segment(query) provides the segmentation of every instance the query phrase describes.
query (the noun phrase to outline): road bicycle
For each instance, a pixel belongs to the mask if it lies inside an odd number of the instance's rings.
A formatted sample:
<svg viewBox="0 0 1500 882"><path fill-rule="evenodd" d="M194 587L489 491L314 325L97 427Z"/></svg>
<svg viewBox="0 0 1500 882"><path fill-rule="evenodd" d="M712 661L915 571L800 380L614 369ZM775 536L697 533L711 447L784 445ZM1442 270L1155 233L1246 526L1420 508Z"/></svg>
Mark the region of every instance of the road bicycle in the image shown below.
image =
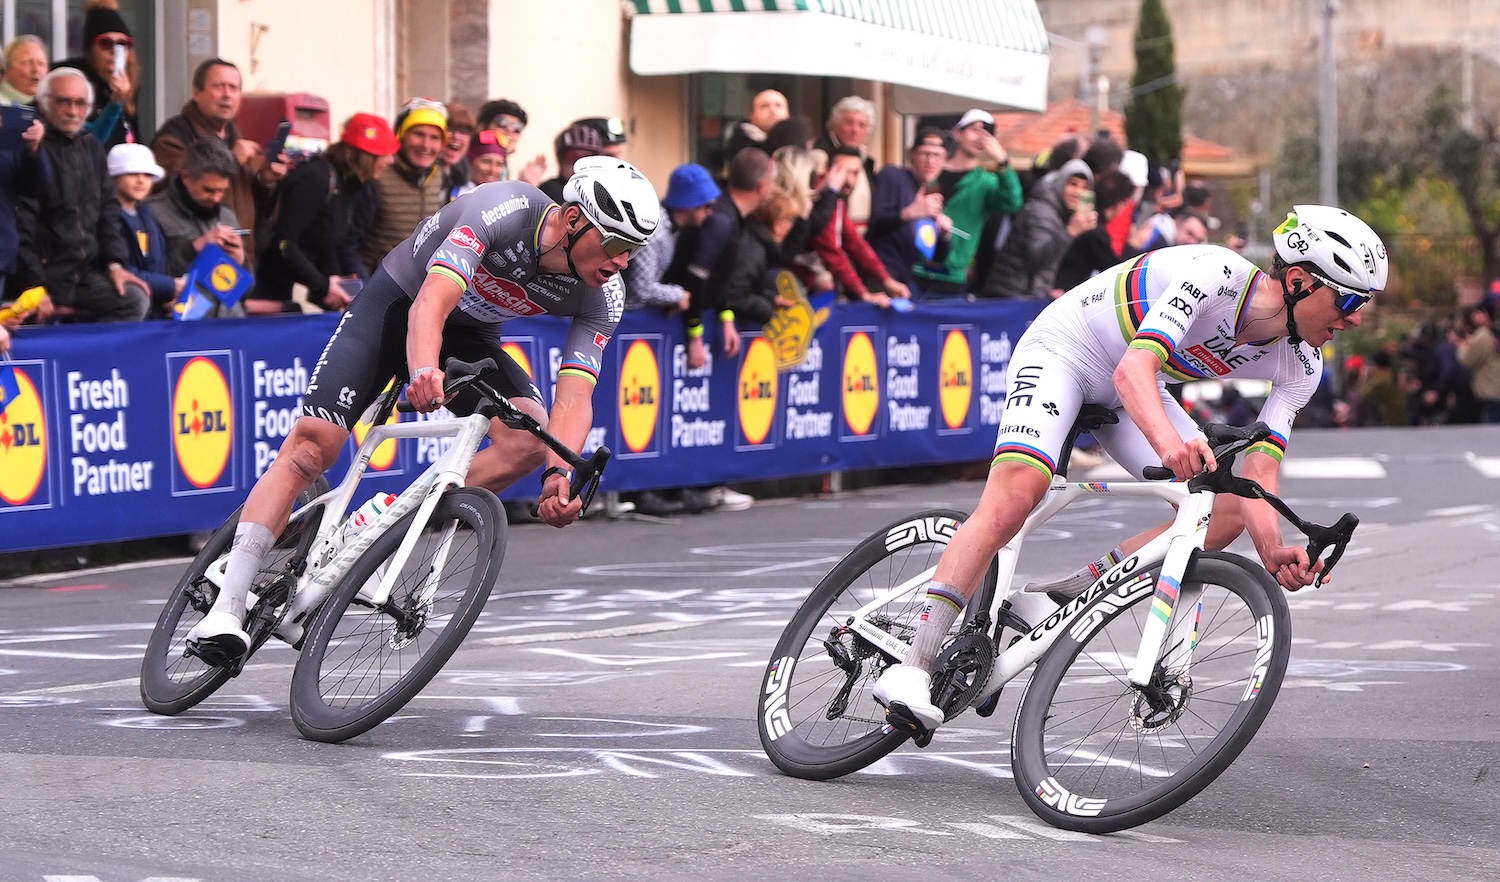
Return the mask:
<svg viewBox="0 0 1500 882"><path fill-rule="evenodd" d="M995 712L1002 687L1035 665L1023 692L1011 733L1011 770L1024 801L1040 818L1060 828L1091 833L1113 832L1149 822L1180 806L1214 780L1246 747L1274 703L1290 656L1289 612L1283 592L1262 566L1236 554L1203 550L1214 497L1221 492L1265 500L1307 536L1312 562L1329 550L1318 584L1332 572L1359 521L1351 512L1329 528L1308 523L1256 482L1231 474L1234 457L1271 433L1263 422L1247 428L1205 427L1218 467L1184 483L1159 481L1173 475L1159 466L1146 471L1147 482L1072 483L1063 469L1017 535L993 559L965 616L956 623L935 664L932 699L949 720L970 708L987 717ZM875 703L872 689L883 671L906 657L938 558L966 515L939 508L894 521L858 544L813 589L778 640L762 682L757 717L762 748L778 768L792 776L823 781L868 767L911 738L925 748L934 733L910 727ZM1024 621L1011 609L1012 582L1023 541L1067 505L1094 494L1160 497L1178 509L1168 530L1103 574L1076 598L1053 594L1057 607L1043 622ZM1107 408L1083 407L1058 461L1066 463L1077 435L1119 419Z"/></svg>
<svg viewBox="0 0 1500 882"><path fill-rule="evenodd" d="M241 671L250 657L274 635L299 649L290 694L292 718L303 737L334 743L362 734L400 709L438 673L477 619L497 578L505 550L506 524L503 507L491 491L463 484L493 418L537 437L575 469L570 490L588 508L611 452L601 445L588 460L576 455L479 376L496 368L493 358L471 364L448 359L444 400L469 387L479 396L474 414L456 419L388 423L393 411L412 412L396 382L376 400L367 432L342 483L330 489L325 479L304 495L252 583L244 627L251 639L248 653L226 666L211 664L187 645L186 634L209 610L220 589L240 510L230 516L199 552L168 599L149 640L141 669L140 692L146 709L176 715L198 704ZM373 521L355 532L346 514L371 457L382 442L403 438L429 438L448 448Z"/></svg>

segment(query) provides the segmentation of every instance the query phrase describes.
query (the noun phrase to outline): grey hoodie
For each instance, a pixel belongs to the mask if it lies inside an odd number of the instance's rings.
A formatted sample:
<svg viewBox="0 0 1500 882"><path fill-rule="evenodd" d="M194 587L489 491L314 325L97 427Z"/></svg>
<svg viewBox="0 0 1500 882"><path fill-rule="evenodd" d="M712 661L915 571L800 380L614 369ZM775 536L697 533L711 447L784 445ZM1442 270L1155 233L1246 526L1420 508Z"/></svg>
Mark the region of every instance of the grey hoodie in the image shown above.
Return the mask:
<svg viewBox="0 0 1500 882"><path fill-rule="evenodd" d="M999 250L978 295L987 298L1049 298L1060 261L1071 240L1066 227L1073 213L1063 206L1062 193L1067 181L1074 176L1084 177L1092 187L1094 174L1081 159L1072 159L1035 183L1022 209L1016 217L1011 231Z"/></svg>

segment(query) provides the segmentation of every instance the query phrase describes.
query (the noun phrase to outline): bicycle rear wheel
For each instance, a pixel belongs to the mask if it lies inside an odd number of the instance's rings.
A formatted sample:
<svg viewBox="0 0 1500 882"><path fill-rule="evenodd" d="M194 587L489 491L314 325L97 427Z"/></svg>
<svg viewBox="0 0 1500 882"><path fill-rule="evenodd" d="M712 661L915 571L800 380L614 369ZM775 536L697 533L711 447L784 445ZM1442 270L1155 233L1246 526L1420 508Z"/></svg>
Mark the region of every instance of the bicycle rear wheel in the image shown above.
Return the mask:
<svg viewBox="0 0 1500 882"><path fill-rule="evenodd" d="M169 715L180 714L216 692L232 675L230 669L205 663L201 658L185 656L187 632L210 610L219 590L206 574L228 554L242 509L237 509L210 537L189 566L165 604L148 642L141 666L140 691L143 705L152 712ZM262 608L273 609L286 601L311 539L308 531L316 527L316 512L289 523L263 562L249 589L259 600L249 608L246 621L253 621ZM326 479L320 477L314 486L298 497L298 509L330 489ZM269 628L252 635L251 655L269 638Z"/></svg>
<svg viewBox="0 0 1500 882"><path fill-rule="evenodd" d="M925 602L924 584L965 514L955 510L923 511L891 524L864 539L820 581L794 615L774 649L759 696L757 723L764 751L779 769L794 777L823 781L861 769L884 757L910 736L887 725L884 710L873 698L874 684L895 658L846 627L854 612L900 585L912 584L914 589L890 599L883 607L866 613L866 619L909 645Z"/></svg>
<svg viewBox="0 0 1500 882"><path fill-rule="evenodd" d="M497 578L505 548L506 525L499 501L487 490L466 487L448 490L438 503L417 544L394 580L391 597L377 609L358 596L364 585L387 566L417 515L415 510L378 537L343 577L313 622L295 668L291 688L291 715L302 736L314 741L339 742L366 732L403 707L436 675L463 640L480 613Z"/></svg>
<svg viewBox="0 0 1500 882"><path fill-rule="evenodd" d="M1034 812L1053 826L1092 834L1132 828L1167 814L1201 791L1228 767L1250 741L1272 707L1290 656L1289 612L1283 593L1264 570L1235 554L1199 553L1187 569L1180 594L1184 601L1201 591L1195 640L1187 679L1166 672L1159 659L1150 690L1136 688L1126 679L1139 648L1143 625L1152 614L1156 567L1151 579L1127 581L1084 611L1039 662L1022 697L1012 736L1012 763L1018 790ZM1195 612L1184 602L1178 603L1173 619Z"/></svg>

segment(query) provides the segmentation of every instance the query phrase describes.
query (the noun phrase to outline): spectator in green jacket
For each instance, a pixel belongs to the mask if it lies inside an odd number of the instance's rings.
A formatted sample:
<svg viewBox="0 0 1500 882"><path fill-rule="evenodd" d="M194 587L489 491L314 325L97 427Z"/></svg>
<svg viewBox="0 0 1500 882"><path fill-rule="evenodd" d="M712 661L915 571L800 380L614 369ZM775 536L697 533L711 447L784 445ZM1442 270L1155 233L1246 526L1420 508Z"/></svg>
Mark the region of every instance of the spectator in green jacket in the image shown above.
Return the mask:
<svg viewBox="0 0 1500 882"><path fill-rule="evenodd" d="M1019 211L1023 202L1023 192L1018 176L1010 166L1007 152L995 137L993 115L974 108L963 115L954 130L956 150L937 179L943 198L943 212L952 222L952 244L946 261L940 268L918 267L914 270L914 299L939 299L963 296L971 291L970 269L980 245L980 234L989 215L996 213L1011 215Z"/></svg>

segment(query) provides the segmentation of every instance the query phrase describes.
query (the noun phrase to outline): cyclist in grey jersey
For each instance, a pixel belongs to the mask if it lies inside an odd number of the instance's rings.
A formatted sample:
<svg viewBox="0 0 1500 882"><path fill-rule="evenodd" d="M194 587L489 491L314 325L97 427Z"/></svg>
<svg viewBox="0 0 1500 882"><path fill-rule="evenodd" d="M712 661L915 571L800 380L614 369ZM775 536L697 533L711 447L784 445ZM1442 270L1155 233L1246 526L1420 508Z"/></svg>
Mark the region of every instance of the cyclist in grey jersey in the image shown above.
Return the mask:
<svg viewBox="0 0 1500 882"><path fill-rule="evenodd" d="M925 605L906 660L885 670L873 692L894 726L934 730L944 718L932 700L930 670L950 628L968 602L993 555L1013 538L1050 486L1064 440L1083 403L1114 407L1121 421L1096 433L1106 450L1134 474L1157 461L1183 481L1216 464L1204 436L1166 391L1164 377L1261 376L1278 385L1262 414L1275 433L1245 454L1241 471L1273 494L1292 419L1316 387L1322 369L1317 350L1340 330L1360 324L1359 310L1385 285L1389 265L1382 241L1365 223L1338 208L1298 205L1275 233L1276 258L1266 274L1227 250L1206 245L1162 249L1122 264L1078 286L1048 306L1022 337L1007 368L1007 397L992 466L978 506L949 542L927 587ZM1308 559L1305 548L1284 546L1277 513L1264 501L1220 495L1205 539L1208 549L1221 549L1247 529L1265 568L1288 591L1311 584L1323 566ZM1164 526L1131 538L1071 579L1086 588L1102 572L1161 532ZM1040 593L1011 596L1020 616L1033 618L1056 607Z"/></svg>
<svg viewBox="0 0 1500 882"><path fill-rule="evenodd" d="M558 206L531 185L506 181L476 188L434 214L389 254L341 320L315 368L300 416L267 472L255 483L243 508L228 558L225 580L208 614L188 633L188 640L208 663L229 664L249 648L243 622L250 581L289 518L295 499L335 462L356 420L391 379L407 380L406 398L418 411L429 412L445 403L443 364L447 357L496 359L500 374L486 379L574 451L581 450L593 422L591 397L605 346L620 318L624 297L617 275L654 231L661 212L653 187L632 165L608 156L579 161ZM582 500L569 498L570 473L564 461L529 434L491 420L490 446L475 456L467 480L496 491L545 464L537 513L544 522L560 528L579 518ZM500 325L509 318L544 314L573 316L549 414L527 375L500 348ZM454 410L472 412L473 391L458 395Z"/></svg>

